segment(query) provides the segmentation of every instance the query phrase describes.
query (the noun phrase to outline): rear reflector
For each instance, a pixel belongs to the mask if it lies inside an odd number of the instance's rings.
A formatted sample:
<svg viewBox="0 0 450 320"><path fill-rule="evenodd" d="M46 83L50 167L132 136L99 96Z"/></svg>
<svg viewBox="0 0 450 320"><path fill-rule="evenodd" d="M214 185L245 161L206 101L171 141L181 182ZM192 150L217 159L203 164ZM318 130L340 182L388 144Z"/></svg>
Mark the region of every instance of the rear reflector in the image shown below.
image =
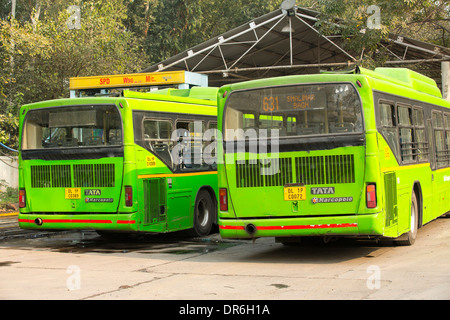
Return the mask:
<svg viewBox="0 0 450 320"><path fill-rule="evenodd" d="M228 211L228 206L227 193L227 189L225 188L220 188L219 192L220 208L221 211Z"/></svg>
<svg viewBox="0 0 450 320"><path fill-rule="evenodd" d="M377 205L376 192L376 188L375 184L371 184L366 186L366 202L367 208L375 208Z"/></svg>
<svg viewBox="0 0 450 320"><path fill-rule="evenodd" d="M125 189L125 204L127 207L131 207L133 205L132 188L131 186L126 186Z"/></svg>
<svg viewBox="0 0 450 320"><path fill-rule="evenodd" d="M19 208L25 208L26 206L26 193L25 189L20 189L19 192Z"/></svg>

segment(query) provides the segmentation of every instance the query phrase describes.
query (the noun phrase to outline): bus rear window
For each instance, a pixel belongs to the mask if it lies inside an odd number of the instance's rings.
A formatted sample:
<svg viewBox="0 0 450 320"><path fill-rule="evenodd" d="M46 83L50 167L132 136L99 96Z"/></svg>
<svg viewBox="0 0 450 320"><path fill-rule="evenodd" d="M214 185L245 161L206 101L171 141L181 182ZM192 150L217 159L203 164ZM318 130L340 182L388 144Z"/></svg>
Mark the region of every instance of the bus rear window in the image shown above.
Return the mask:
<svg viewBox="0 0 450 320"><path fill-rule="evenodd" d="M363 127L361 102L357 91L353 85L348 83L340 84L322 84L287 86L257 89L233 92L227 102L225 111L224 132L225 140L239 140L256 134L259 138L262 129L266 129L264 135L270 136L270 130L278 130L279 137L331 134L362 133Z"/></svg>
<svg viewBox="0 0 450 320"><path fill-rule="evenodd" d="M62 107L30 110L26 116L23 127L22 150L30 150L54 148L74 148L100 146L122 146L122 129L120 113L116 107L112 105L106 106L103 105L99 106L92 105L90 106Z"/></svg>

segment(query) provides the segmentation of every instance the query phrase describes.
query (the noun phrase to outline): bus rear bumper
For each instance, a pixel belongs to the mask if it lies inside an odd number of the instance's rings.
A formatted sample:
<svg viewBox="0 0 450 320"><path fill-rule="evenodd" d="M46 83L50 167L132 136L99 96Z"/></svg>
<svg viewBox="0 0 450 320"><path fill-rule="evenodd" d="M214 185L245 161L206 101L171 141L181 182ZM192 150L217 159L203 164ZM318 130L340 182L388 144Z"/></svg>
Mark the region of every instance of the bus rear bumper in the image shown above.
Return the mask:
<svg viewBox="0 0 450 320"><path fill-rule="evenodd" d="M222 238L237 239L247 239L263 237L285 237L308 236L383 236L384 227L384 220L379 217L382 213L375 214L337 216L329 217L283 218L245 219L219 219L219 225L220 233Z"/></svg>
<svg viewBox="0 0 450 320"><path fill-rule="evenodd" d="M136 231L138 228L138 222L136 218L136 214L113 214L77 215L33 214L19 214L18 219L20 229L49 230L106 230L129 231Z"/></svg>

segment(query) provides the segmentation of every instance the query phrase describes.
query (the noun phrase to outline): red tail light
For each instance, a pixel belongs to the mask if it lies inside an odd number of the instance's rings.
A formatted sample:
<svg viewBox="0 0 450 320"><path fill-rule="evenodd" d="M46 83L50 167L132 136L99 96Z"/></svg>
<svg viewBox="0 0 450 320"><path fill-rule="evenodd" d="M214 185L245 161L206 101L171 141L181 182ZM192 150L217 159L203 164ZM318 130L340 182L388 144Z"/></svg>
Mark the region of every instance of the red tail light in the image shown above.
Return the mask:
<svg viewBox="0 0 450 320"><path fill-rule="evenodd" d="M25 208L26 206L26 193L25 189L20 189L19 192L19 208Z"/></svg>
<svg viewBox="0 0 450 320"><path fill-rule="evenodd" d="M228 204L227 193L227 189L225 188L220 188L219 192L220 208L221 211L228 211Z"/></svg>
<svg viewBox="0 0 450 320"><path fill-rule="evenodd" d="M130 186L126 186L125 189L125 204L127 207L131 207L133 204L133 200L132 187Z"/></svg>
<svg viewBox="0 0 450 320"><path fill-rule="evenodd" d="M371 184L366 186L366 202L367 208L375 208L377 205L376 190L376 186L375 184Z"/></svg>

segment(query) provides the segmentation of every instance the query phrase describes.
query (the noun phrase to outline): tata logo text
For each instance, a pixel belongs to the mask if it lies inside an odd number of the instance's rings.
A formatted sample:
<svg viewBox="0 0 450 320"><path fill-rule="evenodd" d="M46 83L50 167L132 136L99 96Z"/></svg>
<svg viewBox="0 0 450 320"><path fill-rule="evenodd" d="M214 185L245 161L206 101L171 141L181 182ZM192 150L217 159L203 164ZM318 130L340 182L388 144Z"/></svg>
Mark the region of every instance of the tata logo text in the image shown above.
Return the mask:
<svg viewBox="0 0 450 320"><path fill-rule="evenodd" d="M311 189L311 194L314 195L335 194L335 188L333 187L314 187L312 188Z"/></svg>
<svg viewBox="0 0 450 320"><path fill-rule="evenodd" d="M88 196L100 196L101 194L101 190L99 189L86 189L84 192L85 195Z"/></svg>

